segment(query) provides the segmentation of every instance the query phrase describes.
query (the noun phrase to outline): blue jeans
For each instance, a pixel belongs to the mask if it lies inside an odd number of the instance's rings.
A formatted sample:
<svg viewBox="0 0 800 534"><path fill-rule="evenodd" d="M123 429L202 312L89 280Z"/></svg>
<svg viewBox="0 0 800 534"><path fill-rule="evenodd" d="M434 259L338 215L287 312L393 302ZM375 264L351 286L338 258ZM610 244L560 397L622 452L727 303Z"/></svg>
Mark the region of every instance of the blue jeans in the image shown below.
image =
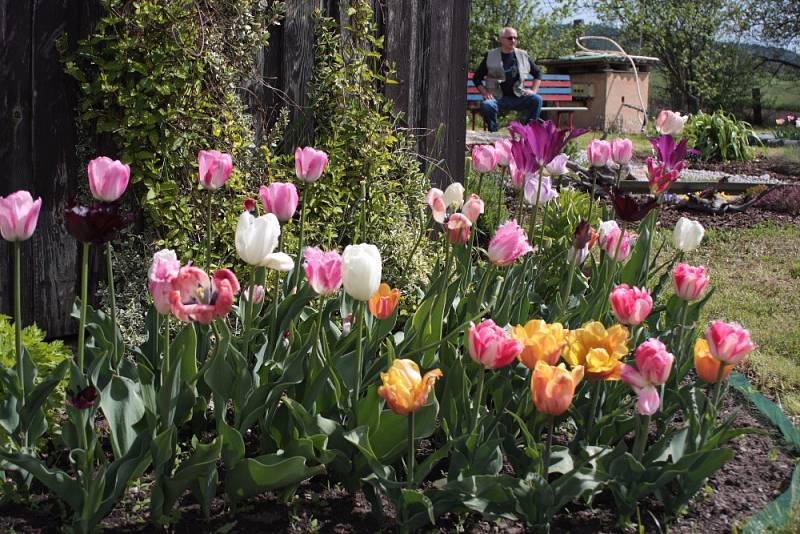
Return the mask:
<svg viewBox="0 0 800 534"><path fill-rule="evenodd" d="M527 124L531 120L538 120L542 106L542 98L537 94L529 94L523 97L511 96L504 96L498 99L488 100L484 100L481 104L480 110L486 124L488 131L493 132L497 131L497 117L500 112L511 111L524 111L522 120L523 124Z"/></svg>

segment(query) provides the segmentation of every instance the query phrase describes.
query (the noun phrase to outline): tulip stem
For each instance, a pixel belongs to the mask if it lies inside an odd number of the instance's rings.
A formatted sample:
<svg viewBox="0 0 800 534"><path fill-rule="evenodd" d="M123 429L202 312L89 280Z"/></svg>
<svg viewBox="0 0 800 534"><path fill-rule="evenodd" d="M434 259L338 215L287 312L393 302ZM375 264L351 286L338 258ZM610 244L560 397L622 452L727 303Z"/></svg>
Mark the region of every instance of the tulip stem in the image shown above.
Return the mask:
<svg viewBox="0 0 800 534"><path fill-rule="evenodd" d="M548 437L543 455L542 466L542 475L545 482L547 482L549 473L550 462L555 422L555 416L549 416Z"/></svg>
<svg viewBox="0 0 800 534"><path fill-rule="evenodd" d="M713 415L712 420L716 418L719 407L719 403L721 398L722 384L724 380L723 378L725 369L728 364L720 361L713 397Z"/></svg>
<svg viewBox="0 0 800 534"><path fill-rule="evenodd" d="M506 172L506 167L502 167L501 170L498 192L497 207L495 212L498 218L500 217L501 207L504 203L505 191L504 177Z"/></svg>
<svg viewBox="0 0 800 534"><path fill-rule="evenodd" d="M575 268L568 260L566 270L567 279L566 284L561 285L561 308L556 316L560 316L562 312L566 315L569 308L569 300L571 296L571 291L575 274Z"/></svg>
<svg viewBox="0 0 800 534"><path fill-rule="evenodd" d="M211 243L213 230L212 211L212 192L210 189L207 193L208 197L207 202L207 225L206 246L205 255L204 270L208 272L210 265Z"/></svg>
<svg viewBox="0 0 800 534"><path fill-rule="evenodd" d="M168 374L171 366L170 363L170 331L169 327L170 319L170 315L167 313L164 317L163 344L164 342L163 353L163 366L167 371Z"/></svg>
<svg viewBox="0 0 800 534"><path fill-rule="evenodd" d="M521 222L522 208L523 204L524 192L524 183L519 192L515 214L515 219L519 222Z"/></svg>
<svg viewBox="0 0 800 534"><path fill-rule="evenodd" d="M249 288L247 290L247 297L245 305L245 319L242 334L245 340L245 352L244 356L249 360L250 341L249 332L252 326L253 320L254 305L253 301L255 293L257 267L253 266L251 269L251 275Z"/></svg>
<svg viewBox="0 0 800 534"><path fill-rule="evenodd" d="M415 414L413 411L408 414L408 460L407 467L408 471L407 476L407 481L409 489L414 489L415 455Z"/></svg>
<svg viewBox="0 0 800 534"><path fill-rule="evenodd" d="M543 180L541 168L537 171L539 175L538 184L534 205L532 217L529 226L528 237L531 242L533 241L534 230L538 216L538 212L539 206L541 189ZM523 193L524 191L524 184L523 186Z"/></svg>
<svg viewBox="0 0 800 534"><path fill-rule="evenodd" d="M319 305L319 311L315 327L315 335L312 355L317 354L317 350L321 362L324 368L326 365L326 360L322 344L320 340L323 315L326 297L321 295Z"/></svg>
<svg viewBox="0 0 800 534"><path fill-rule="evenodd" d="M276 270L275 273L275 283L272 307L272 316L273 328L277 330L278 326L277 317L278 304L280 297L281 281L281 272ZM278 250L282 251L283 234L279 234ZM274 333L277 345L278 335Z"/></svg>
<svg viewBox="0 0 800 534"><path fill-rule="evenodd" d="M485 368L481 363L479 377L478 379L477 394L475 398L475 410L473 419L474 423L472 432L475 433L477 432L480 414L480 408L483 403L483 394L485 378Z"/></svg>
<svg viewBox="0 0 800 534"><path fill-rule="evenodd" d="M363 359L363 341L362 343L363 333L364 317L363 308L357 304L354 311L357 324L356 355L355 376L352 401L353 417L353 427L358 427L357 412L357 404L359 397L361 387Z"/></svg>
<svg viewBox="0 0 800 534"><path fill-rule="evenodd" d="M641 460L645 447L649 433L649 428L651 420L651 415L645 415L639 417L640 427L637 433L633 451L633 455L637 460Z"/></svg>
<svg viewBox="0 0 800 534"><path fill-rule="evenodd" d="M111 242L106 242L107 283L112 327L112 366L115 370L119 367L117 338L116 334L117 328L115 288L113 273L113 252Z"/></svg>
<svg viewBox="0 0 800 534"><path fill-rule="evenodd" d="M591 169L592 179L592 186L589 201L589 208L588 212L587 221L591 226L592 223L592 215L594 204L594 197L595 193L597 172L594 168Z"/></svg>
<svg viewBox="0 0 800 534"><path fill-rule="evenodd" d="M78 336L78 344L77 365L83 378L84 372L85 335L85 329L87 310L88 286L88 271L90 243L83 243L82 252L81 298L81 306L79 327Z"/></svg>
<svg viewBox="0 0 800 534"><path fill-rule="evenodd" d="M19 378L21 395L20 403L23 408L25 406L26 396L25 392L26 382L24 374L22 331L21 292L21 241L14 241L14 301L15 335L15 351L17 366L17 374ZM27 446L27 431L24 431L24 435L23 440Z"/></svg>
<svg viewBox="0 0 800 534"><path fill-rule="evenodd" d="M300 278L300 269L304 239L304 231L307 206L307 201L308 191L311 186L310 182L304 185L303 191L301 215L299 235L298 254L292 287L295 289L298 287Z"/></svg>
<svg viewBox="0 0 800 534"><path fill-rule="evenodd" d="M586 426L586 434L587 440L591 445L592 441L589 435L589 432L592 428L592 424L596 418L596 412L598 407L601 394L601 381L598 381L593 384L590 392L591 396L591 403Z"/></svg>

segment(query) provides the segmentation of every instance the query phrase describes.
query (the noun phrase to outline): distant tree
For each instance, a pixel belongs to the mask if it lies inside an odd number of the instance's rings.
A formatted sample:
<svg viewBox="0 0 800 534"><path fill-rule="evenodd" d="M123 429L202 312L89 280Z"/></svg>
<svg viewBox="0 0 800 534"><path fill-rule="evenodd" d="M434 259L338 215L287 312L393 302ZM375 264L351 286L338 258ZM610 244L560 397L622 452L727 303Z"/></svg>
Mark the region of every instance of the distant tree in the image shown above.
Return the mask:
<svg viewBox="0 0 800 534"><path fill-rule="evenodd" d="M475 69L486 51L499 46L498 37L500 30L507 25L517 29L519 37L519 47L527 50L532 58L553 57L574 51L574 40L577 29L571 26L569 19L578 4L578 0L472 0L470 16L469 60L471 69Z"/></svg>
<svg viewBox="0 0 800 534"><path fill-rule="evenodd" d="M753 22L750 14L751 0L592 0L593 7L603 21L618 25L623 38L640 45L639 52L660 58L672 95L673 107L694 112L700 109L711 109L719 107L734 109L740 108L753 85L755 73L752 57L736 44L751 30Z"/></svg>
<svg viewBox="0 0 800 534"><path fill-rule="evenodd" d="M760 0L754 7L752 15L757 24L761 39L767 43L785 46L789 46L800 43L800 0Z"/></svg>

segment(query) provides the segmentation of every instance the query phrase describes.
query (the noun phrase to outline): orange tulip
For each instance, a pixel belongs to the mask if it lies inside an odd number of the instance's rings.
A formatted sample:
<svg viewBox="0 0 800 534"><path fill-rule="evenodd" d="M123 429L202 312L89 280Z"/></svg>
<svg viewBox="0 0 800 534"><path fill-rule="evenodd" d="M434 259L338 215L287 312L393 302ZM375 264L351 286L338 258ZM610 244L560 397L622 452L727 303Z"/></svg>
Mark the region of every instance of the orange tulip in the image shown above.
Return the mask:
<svg viewBox="0 0 800 534"><path fill-rule="evenodd" d="M385 283L381 283L377 291L368 301L368 306L371 313L376 317L381 320L385 319L392 315L398 305L400 297L400 291L397 289L391 289L389 285Z"/></svg>
<svg viewBox="0 0 800 534"><path fill-rule="evenodd" d="M694 348L694 365L698 376L707 383L712 384L716 383L721 362L713 357L710 352L708 341L702 338L696 340ZM723 379L727 378L734 365L726 365L723 374Z"/></svg>
<svg viewBox="0 0 800 534"><path fill-rule="evenodd" d="M512 327L511 336L523 344L523 351L518 357L522 364L532 370L535 368L537 361L541 360L551 365L556 364L566 343L566 336L567 332L560 323L547 324L544 320L533 319L527 322L524 326L520 325Z"/></svg>
<svg viewBox="0 0 800 534"><path fill-rule="evenodd" d="M577 385L583 377L584 367L579 365L568 371L563 363L557 367L549 365L543 361L537 361L531 380L531 393L536 407L540 412L555 416L563 414L570 406Z"/></svg>
<svg viewBox="0 0 800 534"><path fill-rule="evenodd" d="M418 410L427 402L427 398L437 379L444 376L440 369L434 369L421 376L418 365L414 361L407 359L396 359L387 373L380 374L383 385L378 388L377 392L387 403L394 412L400 415L405 415Z"/></svg>

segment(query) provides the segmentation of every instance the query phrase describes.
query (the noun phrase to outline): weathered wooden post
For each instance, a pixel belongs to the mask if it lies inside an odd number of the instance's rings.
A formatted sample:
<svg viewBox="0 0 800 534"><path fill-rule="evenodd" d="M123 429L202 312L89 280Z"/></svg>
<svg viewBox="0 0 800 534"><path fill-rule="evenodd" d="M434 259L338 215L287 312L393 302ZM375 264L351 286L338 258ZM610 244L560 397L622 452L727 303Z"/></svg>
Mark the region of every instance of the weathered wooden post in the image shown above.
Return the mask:
<svg viewBox="0 0 800 534"><path fill-rule="evenodd" d="M46 2L31 0L0 0L0 141L0 166L3 170L0 191L2 196L24 188L43 200L36 233L23 247L23 320L26 325L35 322L52 337L73 334L75 326L70 314L78 280L77 264L78 244L63 228L61 209L66 199L76 191L78 166L75 150L77 139L75 112L77 101L77 86L63 71L57 41L67 33L67 48L72 49L80 37L86 34L99 12L98 0L50 0ZM0 312L9 315L12 309L12 273L11 248L0 239Z"/></svg>
<svg viewBox="0 0 800 534"><path fill-rule="evenodd" d="M752 121L754 125L762 125L763 123L762 107L761 98L761 91L759 87L753 87L752 90L752 96L753 116Z"/></svg>

